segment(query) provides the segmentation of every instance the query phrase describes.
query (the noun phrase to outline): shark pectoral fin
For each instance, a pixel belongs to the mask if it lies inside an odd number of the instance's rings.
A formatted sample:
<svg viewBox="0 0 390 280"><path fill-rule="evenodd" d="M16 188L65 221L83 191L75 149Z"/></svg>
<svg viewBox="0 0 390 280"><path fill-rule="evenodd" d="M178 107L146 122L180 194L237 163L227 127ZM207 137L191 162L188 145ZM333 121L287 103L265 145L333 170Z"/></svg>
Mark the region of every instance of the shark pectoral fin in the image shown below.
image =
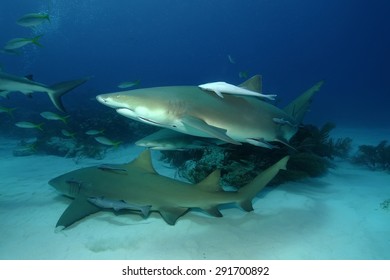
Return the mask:
<svg viewBox="0 0 390 280"><path fill-rule="evenodd" d="M187 116L182 118L182 120L183 124L195 129L199 130L207 134L211 136L209 137L217 138L226 142L231 143L237 145L241 145L241 143L236 141L228 136L226 135L226 131L227 130L212 126L208 124L204 121L196 117L191 116Z"/></svg>
<svg viewBox="0 0 390 280"><path fill-rule="evenodd" d="M271 144L263 139L247 138L246 141L250 144L261 147L271 149L276 148L278 147Z"/></svg>
<svg viewBox="0 0 390 280"><path fill-rule="evenodd" d="M78 195L67 208L63 213L59 219L56 225L56 232L57 232L71 225L75 222L91 214L98 212L101 208L89 202L84 195Z"/></svg>
<svg viewBox="0 0 390 280"><path fill-rule="evenodd" d="M174 225L177 219L183 215L188 211L188 208L176 207L163 207L158 210L160 213L163 219L170 225Z"/></svg>
<svg viewBox="0 0 390 280"><path fill-rule="evenodd" d="M203 208L204 211L211 215L215 217L220 217L224 216L222 214L217 207L218 206L214 206L207 208Z"/></svg>

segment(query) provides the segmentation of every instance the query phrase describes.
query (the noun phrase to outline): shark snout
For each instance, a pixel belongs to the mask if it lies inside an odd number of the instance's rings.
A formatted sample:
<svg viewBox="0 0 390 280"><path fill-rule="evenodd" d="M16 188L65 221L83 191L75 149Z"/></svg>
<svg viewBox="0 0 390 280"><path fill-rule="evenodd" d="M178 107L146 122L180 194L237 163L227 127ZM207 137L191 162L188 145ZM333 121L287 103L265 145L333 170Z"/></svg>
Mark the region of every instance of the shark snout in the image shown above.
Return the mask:
<svg viewBox="0 0 390 280"><path fill-rule="evenodd" d="M107 103L107 97L106 99L103 95L100 95L96 96L97 101L103 104Z"/></svg>

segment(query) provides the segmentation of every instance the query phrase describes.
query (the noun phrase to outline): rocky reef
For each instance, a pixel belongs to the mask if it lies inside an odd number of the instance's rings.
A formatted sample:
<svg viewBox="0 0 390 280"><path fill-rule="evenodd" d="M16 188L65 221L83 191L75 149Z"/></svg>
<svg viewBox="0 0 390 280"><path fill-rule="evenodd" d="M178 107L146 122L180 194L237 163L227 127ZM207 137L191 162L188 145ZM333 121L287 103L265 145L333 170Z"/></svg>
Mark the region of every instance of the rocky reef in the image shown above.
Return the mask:
<svg viewBox="0 0 390 280"><path fill-rule="evenodd" d="M371 145L361 145L358 147L358 151L354 157L352 157L352 162L357 164L366 166L372 170L381 170L390 171L390 145L388 145L386 140L382 140L377 146Z"/></svg>

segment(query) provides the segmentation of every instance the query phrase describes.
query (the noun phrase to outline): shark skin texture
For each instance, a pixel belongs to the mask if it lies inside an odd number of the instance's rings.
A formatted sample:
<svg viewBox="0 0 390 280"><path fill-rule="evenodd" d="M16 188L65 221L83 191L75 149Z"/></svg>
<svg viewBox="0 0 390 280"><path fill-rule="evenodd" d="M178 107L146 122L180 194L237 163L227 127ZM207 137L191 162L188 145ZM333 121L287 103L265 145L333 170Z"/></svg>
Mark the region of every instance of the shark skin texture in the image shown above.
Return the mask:
<svg viewBox="0 0 390 280"><path fill-rule="evenodd" d="M58 220L56 227L57 232L88 216L105 208L112 208L116 210L128 209L147 217L151 211L159 212L168 225L174 225L178 219L192 208L199 208L216 217L223 217L218 209L219 205L234 203L246 211L253 211L252 200L277 174L281 169L285 169L289 158L287 155L255 177L253 181L236 191L224 191L219 184L220 176L220 171L216 170L198 184L191 184L160 175L155 170L151 161L151 153L149 149L144 151L135 159L127 164L103 165L82 168L59 176L49 181L50 185L63 194L74 199Z"/></svg>
<svg viewBox="0 0 390 280"><path fill-rule="evenodd" d="M174 130L178 132L201 137L215 138L228 143L239 145L246 143L267 148L276 148L271 142L280 142L288 146L288 142L297 131L298 127L307 111L315 93L319 90L323 82L321 81L312 87L292 102L284 110L257 98L246 96L226 95L222 99L213 92L206 92L196 86L174 86L147 88L97 95L97 100L104 105L113 108L121 115L144 123ZM240 85L241 88L259 92L262 86L260 76L255 76Z"/></svg>

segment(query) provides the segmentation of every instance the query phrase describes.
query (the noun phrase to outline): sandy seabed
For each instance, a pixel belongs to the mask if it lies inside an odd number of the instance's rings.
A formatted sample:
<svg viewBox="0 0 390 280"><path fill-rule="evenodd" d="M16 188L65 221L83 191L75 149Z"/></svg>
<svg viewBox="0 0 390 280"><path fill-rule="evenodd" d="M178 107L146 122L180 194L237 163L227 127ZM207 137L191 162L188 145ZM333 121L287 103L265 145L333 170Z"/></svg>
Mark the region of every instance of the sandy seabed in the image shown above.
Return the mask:
<svg viewBox="0 0 390 280"><path fill-rule="evenodd" d="M174 227L167 225L158 213L153 213L146 219L134 214L116 215L109 211L103 211L87 217L59 233L53 232L58 219L71 200L61 195L47 183L50 179L75 169L105 163L124 163L133 159L143 150L139 147L129 146L110 151L103 160L82 159L78 164L73 159L44 155L13 157L12 152L18 141L2 138L0 142L0 222L0 259L202 259L386 259L390 259L390 210L381 208L381 203L390 198L390 173L373 171L349 163L343 160L334 160L335 166L325 177L283 184L275 188L266 188L253 200L255 211L248 213L237 207L222 208L223 218L216 218L199 211L191 211L179 219ZM390 134L388 128L367 134L357 129L335 130L335 135L357 139L357 144L376 144ZM153 161L157 171L164 176L175 176L175 170L160 162L158 152L153 152Z"/></svg>

